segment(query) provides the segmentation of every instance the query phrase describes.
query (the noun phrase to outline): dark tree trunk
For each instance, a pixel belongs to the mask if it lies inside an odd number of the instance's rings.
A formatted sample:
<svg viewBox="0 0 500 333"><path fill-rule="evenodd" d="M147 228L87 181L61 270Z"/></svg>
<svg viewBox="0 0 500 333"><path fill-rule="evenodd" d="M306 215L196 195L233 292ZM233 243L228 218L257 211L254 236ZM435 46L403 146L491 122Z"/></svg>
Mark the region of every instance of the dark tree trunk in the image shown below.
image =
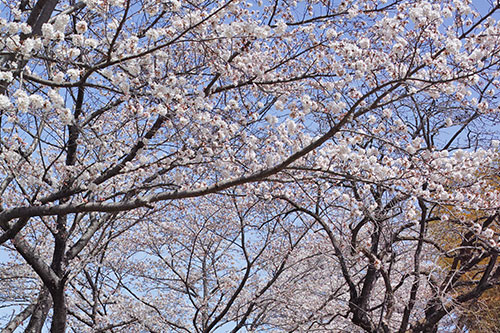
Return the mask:
<svg viewBox="0 0 500 333"><path fill-rule="evenodd" d="M31 316L30 320L26 329L24 333L41 333L42 329L51 306L51 298L47 288L43 286L38 297L37 302Z"/></svg>
<svg viewBox="0 0 500 333"><path fill-rule="evenodd" d="M51 327L51 333L61 333L65 332L66 328L67 314L67 309L65 297L65 291L64 284L61 284L57 290L52 293L53 303L53 315Z"/></svg>

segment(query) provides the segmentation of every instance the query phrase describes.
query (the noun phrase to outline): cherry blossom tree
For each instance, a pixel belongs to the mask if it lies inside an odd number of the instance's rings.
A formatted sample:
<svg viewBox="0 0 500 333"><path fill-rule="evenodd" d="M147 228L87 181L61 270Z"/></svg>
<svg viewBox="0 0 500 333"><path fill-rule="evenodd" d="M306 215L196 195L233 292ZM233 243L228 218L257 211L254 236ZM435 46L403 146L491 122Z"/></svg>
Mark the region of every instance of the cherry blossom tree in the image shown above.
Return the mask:
<svg viewBox="0 0 500 333"><path fill-rule="evenodd" d="M0 193L1 295L3 332L56 332L208 332L301 331L430 332L458 327L461 308L500 283L498 228L500 204L498 134L498 103L500 47L499 2L476 9L469 0L439 1L254 1L100 0L68 1L47 0L23 1L4 0L0 22ZM457 240L444 246L440 239L451 235ZM463 213L474 210L475 219Z"/></svg>

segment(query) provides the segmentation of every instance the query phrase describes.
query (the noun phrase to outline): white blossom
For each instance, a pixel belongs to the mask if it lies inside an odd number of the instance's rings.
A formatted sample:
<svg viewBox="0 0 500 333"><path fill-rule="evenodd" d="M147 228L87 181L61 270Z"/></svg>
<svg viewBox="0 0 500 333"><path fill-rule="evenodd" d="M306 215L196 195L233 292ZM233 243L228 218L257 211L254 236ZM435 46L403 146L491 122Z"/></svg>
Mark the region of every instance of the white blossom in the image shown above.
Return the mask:
<svg viewBox="0 0 500 333"><path fill-rule="evenodd" d="M172 7L172 11L176 12L180 10L181 9L181 5L180 1L176 0L170 0L170 3Z"/></svg>
<svg viewBox="0 0 500 333"><path fill-rule="evenodd" d="M8 96L2 95L0 95L0 110L6 110L12 108L12 104Z"/></svg>
<svg viewBox="0 0 500 333"><path fill-rule="evenodd" d="M492 229L488 228L483 231L483 236L488 239L492 239L494 235L494 231Z"/></svg>
<svg viewBox="0 0 500 333"><path fill-rule="evenodd" d="M0 71L0 80L8 82L10 82L14 79L13 78L12 72Z"/></svg>
<svg viewBox="0 0 500 333"><path fill-rule="evenodd" d="M370 47L370 40L367 38L363 38L359 40L359 46L363 49L369 49Z"/></svg>
<svg viewBox="0 0 500 333"><path fill-rule="evenodd" d="M14 95L14 96L16 99L16 103L19 110L26 112L28 109L30 104L30 100L26 92L22 90L17 90Z"/></svg>
<svg viewBox="0 0 500 333"><path fill-rule="evenodd" d="M83 34L87 31L88 27L87 26L87 22L83 21L80 21L76 23L75 28L78 34Z"/></svg>
<svg viewBox="0 0 500 333"><path fill-rule="evenodd" d="M50 40L54 38L54 27L51 25L53 24L45 23L42 26L42 34L45 39Z"/></svg>
<svg viewBox="0 0 500 333"><path fill-rule="evenodd" d="M69 20L69 15L65 15L58 15L57 16L53 25L55 31L63 32L64 34L65 29L68 24Z"/></svg>
<svg viewBox="0 0 500 333"><path fill-rule="evenodd" d="M70 69L66 72L70 80L74 81L78 79L80 74L80 70L74 69Z"/></svg>

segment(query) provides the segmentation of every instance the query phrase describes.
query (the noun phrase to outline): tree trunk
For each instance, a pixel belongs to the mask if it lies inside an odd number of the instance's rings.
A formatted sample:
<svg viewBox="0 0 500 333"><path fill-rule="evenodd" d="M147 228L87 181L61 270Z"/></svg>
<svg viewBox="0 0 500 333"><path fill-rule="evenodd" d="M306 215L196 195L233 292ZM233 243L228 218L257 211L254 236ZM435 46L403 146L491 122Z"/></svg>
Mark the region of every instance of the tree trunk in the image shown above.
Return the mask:
<svg viewBox="0 0 500 333"><path fill-rule="evenodd" d="M53 315L51 329L51 333L64 333L66 329L67 311L67 307L65 299L64 283L61 283L57 290L52 294L53 302Z"/></svg>
<svg viewBox="0 0 500 333"><path fill-rule="evenodd" d="M41 290L34 309L27 327L24 333L41 333L42 329L51 306L51 298L49 293L47 287L43 286Z"/></svg>

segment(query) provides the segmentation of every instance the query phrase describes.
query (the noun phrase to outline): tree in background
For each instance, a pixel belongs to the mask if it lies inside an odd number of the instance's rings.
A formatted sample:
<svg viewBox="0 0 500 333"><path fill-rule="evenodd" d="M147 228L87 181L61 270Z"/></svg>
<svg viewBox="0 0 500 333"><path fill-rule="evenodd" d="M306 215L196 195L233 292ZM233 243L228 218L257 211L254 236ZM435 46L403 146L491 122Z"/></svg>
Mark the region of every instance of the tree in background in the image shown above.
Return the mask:
<svg viewBox="0 0 500 333"><path fill-rule="evenodd" d="M497 332L500 326L498 315L500 310L499 303L498 294L500 291L498 286L497 286L487 291L479 298L468 304L468 308L464 310L460 322L460 328L467 328L469 332Z"/></svg>
<svg viewBox="0 0 500 333"><path fill-rule="evenodd" d="M496 244L494 235L498 233L498 225L492 222L482 210L458 210L452 206L438 208L435 214L440 217L429 224L429 231L432 241L444 250L444 255L438 263L446 270L455 270L457 265L457 256L451 253L472 254L470 243L476 243L486 242L492 245ZM482 294L480 297L472 299L454 311L459 317L456 331L485 332L497 332L500 328L500 323L498 319L499 303L498 294L500 286L496 285ZM494 258L486 258L476 263L475 267L461 276L455 292L459 293L473 290L482 275L491 263L488 261ZM445 220L449 220L454 224L460 224L460 220L474 221L473 229L474 233L465 237L467 230L463 229L460 233L452 229L445 227L439 222L444 215ZM494 188L498 188L500 179L498 174L488 177L488 184ZM475 172L480 176L484 174L480 165ZM469 245L469 250L464 246Z"/></svg>
<svg viewBox="0 0 500 333"><path fill-rule="evenodd" d="M456 310L499 284L498 235L492 227L499 222L500 190L489 182L498 171L498 119L500 27L495 19L498 3L479 14L468 1L159 1L155 0L5 1L0 22L0 169L2 265L0 269L4 331L41 332L46 325L53 332L128 332L301 331L432 332L459 327ZM428 233L430 223L458 236L460 246L444 249ZM479 220L439 216L434 212L449 207L458 213L472 209L482 213ZM438 264L445 255L453 261L446 269ZM476 275L464 285L463 278L473 271Z"/></svg>

